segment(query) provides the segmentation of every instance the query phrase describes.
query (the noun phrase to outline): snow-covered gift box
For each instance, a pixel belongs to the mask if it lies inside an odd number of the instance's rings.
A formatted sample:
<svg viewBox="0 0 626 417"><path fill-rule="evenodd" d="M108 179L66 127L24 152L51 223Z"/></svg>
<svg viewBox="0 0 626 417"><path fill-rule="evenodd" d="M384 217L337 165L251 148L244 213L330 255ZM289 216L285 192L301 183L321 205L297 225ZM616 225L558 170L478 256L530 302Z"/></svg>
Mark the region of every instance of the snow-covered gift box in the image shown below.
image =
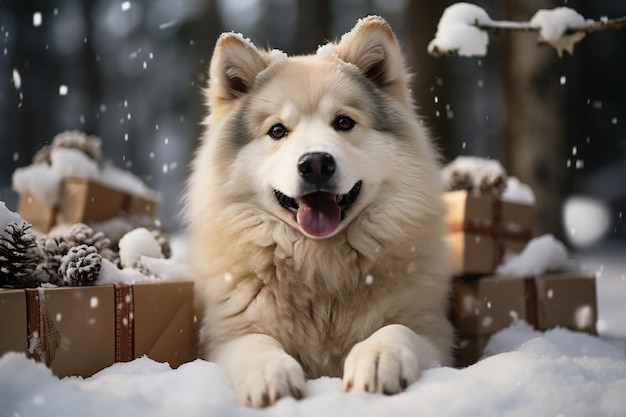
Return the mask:
<svg viewBox="0 0 626 417"><path fill-rule="evenodd" d="M155 217L157 206L156 199L130 193L93 179L79 178L66 178L61 181L58 204L50 205L42 201L34 194L27 192L20 194L17 209L18 213L36 229L41 232L48 232L58 221L67 224L73 224L81 222L96 222L108 220L122 213Z"/></svg>
<svg viewBox="0 0 626 417"><path fill-rule="evenodd" d="M47 233L56 223L69 224L106 221L122 213L154 217L156 213L158 194L146 186L140 178L103 160L101 139L76 131L58 133L51 145L44 146L35 156L32 164L15 170L12 180L13 187L20 195L17 212L40 232Z"/></svg>
<svg viewBox="0 0 626 417"><path fill-rule="evenodd" d="M121 284L86 287L68 287L21 289L0 289L0 355L8 351L20 351L45 364L59 377L74 375L87 377L116 362L128 361L146 355L156 361L167 362L173 367L195 359L195 321L193 309L193 283L189 281L158 281L154 282L142 282L131 285Z"/></svg>
<svg viewBox="0 0 626 417"><path fill-rule="evenodd" d="M497 275L478 278L469 276L458 277L453 281L452 320L457 332L457 364L462 367L477 361L480 357L487 342L492 334L507 327L516 320L524 320L537 329L544 330L556 327L563 327L596 335L597 310L595 276L580 272L565 272L540 274L532 277L509 276Z"/></svg>
<svg viewBox="0 0 626 417"><path fill-rule="evenodd" d="M535 207L531 205L473 193L466 190L461 190L444 193L444 200L446 207L446 223L447 229L446 240L453 269L458 274L491 274L502 261L506 253L518 253L522 251L529 240L533 237L535 218Z"/></svg>

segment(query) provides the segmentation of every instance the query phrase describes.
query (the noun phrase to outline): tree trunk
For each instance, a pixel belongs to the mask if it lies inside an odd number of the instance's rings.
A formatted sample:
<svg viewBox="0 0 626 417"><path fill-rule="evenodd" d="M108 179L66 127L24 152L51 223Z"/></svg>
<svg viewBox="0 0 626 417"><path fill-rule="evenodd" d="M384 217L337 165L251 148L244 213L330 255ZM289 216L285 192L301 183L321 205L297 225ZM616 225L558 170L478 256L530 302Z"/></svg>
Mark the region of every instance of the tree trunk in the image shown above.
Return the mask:
<svg viewBox="0 0 626 417"><path fill-rule="evenodd" d="M427 49L428 44L436 32L437 24L448 2L429 2L423 1L409 1L406 7L404 25L405 38L407 42L407 63L414 75L411 81L411 91L418 108L419 115L424 118L427 125L442 151L446 160L452 159L455 155L453 153L455 141L453 123L445 117L438 115L442 106L433 100L435 96L440 97L442 103L448 102L448 86L441 81L446 75L444 59L435 59L428 54Z"/></svg>
<svg viewBox="0 0 626 417"><path fill-rule="evenodd" d="M564 234L561 212L566 190L567 171L566 164L567 157L566 100L567 88L559 80L564 74L564 64L559 59L553 48L536 46L536 37L522 34L506 34L506 47L503 52L503 76L506 107L505 137L508 144L505 163L510 173L531 186L535 193L537 201L537 234L551 233L562 240ZM534 0L520 1L508 0L504 12L504 19L518 21L528 21L538 9L555 7L559 5L554 1L547 5L545 0Z"/></svg>

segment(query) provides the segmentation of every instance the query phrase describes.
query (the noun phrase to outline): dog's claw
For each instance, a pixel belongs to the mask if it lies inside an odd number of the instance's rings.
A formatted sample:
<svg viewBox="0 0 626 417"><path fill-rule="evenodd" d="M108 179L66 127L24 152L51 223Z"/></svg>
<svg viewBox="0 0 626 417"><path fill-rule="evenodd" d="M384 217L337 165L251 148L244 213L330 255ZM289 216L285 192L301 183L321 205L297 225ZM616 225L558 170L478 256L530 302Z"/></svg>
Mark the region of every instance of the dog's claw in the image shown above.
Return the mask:
<svg viewBox="0 0 626 417"><path fill-rule="evenodd" d="M344 385L344 391L346 392L350 392L352 390L353 386L353 382L352 380L348 380Z"/></svg>
<svg viewBox="0 0 626 417"><path fill-rule="evenodd" d="M292 387L291 392L292 396L296 399L299 400L303 398L304 398L304 396L302 392L297 388L296 387Z"/></svg>

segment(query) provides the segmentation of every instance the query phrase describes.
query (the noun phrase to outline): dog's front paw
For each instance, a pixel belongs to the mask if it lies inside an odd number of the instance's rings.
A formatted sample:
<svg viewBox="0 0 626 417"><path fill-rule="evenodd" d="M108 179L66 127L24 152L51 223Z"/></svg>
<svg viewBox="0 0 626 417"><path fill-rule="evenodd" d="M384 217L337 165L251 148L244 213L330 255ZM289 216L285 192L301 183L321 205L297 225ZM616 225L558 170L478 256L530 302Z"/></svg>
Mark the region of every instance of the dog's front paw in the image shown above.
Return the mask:
<svg viewBox="0 0 626 417"><path fill-rule="evenodd" d="M297 399L303 398L306 394L306 381L303 369L296 360L285 352L279 342L269 336L261 334L249 334L237 338L218 347L215 352L213 360L223 368L230 380L240 403L246 405L254 407L266 407L272 405L281 398L291 396Z"/></svg>
<svg viewBox="0 0 626 417"><path fill-rule="evenodd" d="M281 398L291 396L297 399L303 398L306 393L306 382L303 370L295 359L285 353L277 353L258 357L253 361L248 361L248 367L242 370L241 374L232 377L234 388L241 403L254 407L266 407L272 405Z"/></svg>
<svg viewBox="0 0 626 417"><path fill-rule="evenodd" d="M360 391L376 393L393 394L401 392L409 385L417 380L424 364L420 363L421 355L418 354L419 342L415 343L418 336L405 326L397 325L390 325L382 328L363 341L355 345L347 356L344 366L343 387L345 391Z"/></svg>

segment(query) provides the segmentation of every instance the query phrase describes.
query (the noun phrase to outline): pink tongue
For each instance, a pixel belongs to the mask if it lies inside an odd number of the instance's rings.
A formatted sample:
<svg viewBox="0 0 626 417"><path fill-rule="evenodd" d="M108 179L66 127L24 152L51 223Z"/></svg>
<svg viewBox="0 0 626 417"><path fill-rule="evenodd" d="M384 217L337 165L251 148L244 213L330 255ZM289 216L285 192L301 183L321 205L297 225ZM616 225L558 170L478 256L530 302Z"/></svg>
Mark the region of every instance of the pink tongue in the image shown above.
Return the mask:
<svg viewBox="0 0 626 417"><path fill-rule="evenodd" d="M298 209L296 217L298 223L303 230L308 234L317 237L323 237L333 232L337 227L341 220L341 210L336 201L336 195L325 192L318 192L304 196L298 202Z"/></svg>

